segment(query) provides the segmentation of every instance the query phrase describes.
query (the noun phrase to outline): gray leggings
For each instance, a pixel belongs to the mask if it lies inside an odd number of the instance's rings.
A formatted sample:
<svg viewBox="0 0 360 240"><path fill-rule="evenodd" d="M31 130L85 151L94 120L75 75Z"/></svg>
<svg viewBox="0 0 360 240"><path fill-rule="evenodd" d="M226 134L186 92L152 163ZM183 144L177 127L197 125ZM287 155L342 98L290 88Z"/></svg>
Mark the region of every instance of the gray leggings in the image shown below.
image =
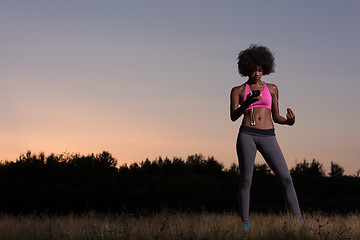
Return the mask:
<svg viewBox="0 0 360 240"><path fill-rule="evenodd" d="M290 206L293 213L297 218L302 218L297 197L291 176L290 176L288 168L280 148L277 142L275 135L270 136L255 134L251 134L240 131L238 135L237 144L236 146L239 163L240 173L239 203L239 205L242 221L248 221L250 196L250 188L252 180L254 162L257 150L260 152L271 169L279 179L283 188L286 201Z"/></svg>

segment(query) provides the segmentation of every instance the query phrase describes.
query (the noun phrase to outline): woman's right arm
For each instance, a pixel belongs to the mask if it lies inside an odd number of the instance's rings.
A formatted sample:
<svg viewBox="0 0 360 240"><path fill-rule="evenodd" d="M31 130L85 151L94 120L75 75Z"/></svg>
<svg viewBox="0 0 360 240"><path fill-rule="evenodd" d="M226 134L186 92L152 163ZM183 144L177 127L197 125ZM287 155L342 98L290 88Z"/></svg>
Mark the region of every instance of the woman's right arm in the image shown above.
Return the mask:
<svg viewBox="0 0 360 240"><path fill-rule="evenodd" d="M262 99L262 95L260 94L259 96L255 97L249 93L246 97L246 99L240 107L239 106L240 100L243 96L245 92L245 85L240 85L242 86L234 87L231 92L231 97L230 102L231 100L230 109L230 117L233 122L234 122L242 115L243 115L247 108L253 103Z"/></svg>
<svg viewBox="0 0 360 240"><path fill-rule="evenodd" d="M245 101L239 108L241 94L242 89L244 92L244 88L241 86L237 86L239 87L235 87L231 90L230 103L230 117L233 122L234 122L242 115L243 115L246 109L250 104L248 101Z"/></svg>

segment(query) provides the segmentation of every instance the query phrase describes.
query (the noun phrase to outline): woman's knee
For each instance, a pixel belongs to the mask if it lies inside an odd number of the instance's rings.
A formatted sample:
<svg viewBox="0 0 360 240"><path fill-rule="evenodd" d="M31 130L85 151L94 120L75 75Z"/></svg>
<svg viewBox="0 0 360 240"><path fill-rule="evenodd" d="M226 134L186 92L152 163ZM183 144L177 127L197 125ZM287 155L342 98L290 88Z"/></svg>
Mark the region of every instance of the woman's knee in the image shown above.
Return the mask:
<svg viewBox="0 0 360 240"><path fill-rule="evenodd" d="M250 189L252 181L251 178L242 178L240 182L240 188L245 189L243 188L248 188Z"/></svg>
<svg viewBox="0 0 360 240"><path fill-rule="evenodd" d="M290 174L284 176L280 176L280 179L281 181L284 186L291 186L291 187L293 186L293 182L292 178Z"/></svg>

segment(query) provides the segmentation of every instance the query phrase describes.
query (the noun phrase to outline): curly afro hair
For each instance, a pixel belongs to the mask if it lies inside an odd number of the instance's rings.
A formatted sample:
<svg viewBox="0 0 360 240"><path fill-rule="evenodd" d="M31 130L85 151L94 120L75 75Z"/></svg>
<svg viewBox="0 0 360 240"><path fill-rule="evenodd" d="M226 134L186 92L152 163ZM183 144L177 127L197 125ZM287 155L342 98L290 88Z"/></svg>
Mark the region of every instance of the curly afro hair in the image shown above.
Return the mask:
<svg viewBox="0 0 360 240"><path fill-rule="evenodd" d="M239 73L243 76L249 76L250 73L255 71L257 66L261 66L263 71L263 75L268 75L273 72L275 72L275 66L273 53L266 47L264 46L256 45L252 44L247 49L240 52L237 59L238 61L238 67Z"/></svg>

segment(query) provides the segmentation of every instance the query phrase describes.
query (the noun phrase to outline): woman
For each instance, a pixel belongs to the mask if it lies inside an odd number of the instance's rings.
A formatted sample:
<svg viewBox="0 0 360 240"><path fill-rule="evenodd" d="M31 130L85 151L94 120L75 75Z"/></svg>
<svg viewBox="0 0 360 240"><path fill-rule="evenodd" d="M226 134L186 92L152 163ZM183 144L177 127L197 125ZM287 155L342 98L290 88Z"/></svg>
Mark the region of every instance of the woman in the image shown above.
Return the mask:
<svg viewBox="0 0 360 240"><path fill-rule="evenodd" d="M274 123L290 125L291 127L295 122L295 114L289 107L285 118L279 114L278 99L279 95L277 86L274 84L266 83L261 80L263 75L268 75L273 72L275 67L273 54L267 47L255 45L251 45L248 49L241 51L238 56L238 68L240 75L248 77L248 81L239 86L233 88L231 92L231 103L230 110L231 120L235 121L243 115L243 118L237 140L236 148L238 157L240 173L239 206L245 232L250 228L248 220L250 195L250 189L252 178L254 162L257 150L261 153L268 165L279 179L284 190L286 200L289 204L294 215L306 226L307 224L302 218L295 189L284 158L275 136Z"/></svg>

